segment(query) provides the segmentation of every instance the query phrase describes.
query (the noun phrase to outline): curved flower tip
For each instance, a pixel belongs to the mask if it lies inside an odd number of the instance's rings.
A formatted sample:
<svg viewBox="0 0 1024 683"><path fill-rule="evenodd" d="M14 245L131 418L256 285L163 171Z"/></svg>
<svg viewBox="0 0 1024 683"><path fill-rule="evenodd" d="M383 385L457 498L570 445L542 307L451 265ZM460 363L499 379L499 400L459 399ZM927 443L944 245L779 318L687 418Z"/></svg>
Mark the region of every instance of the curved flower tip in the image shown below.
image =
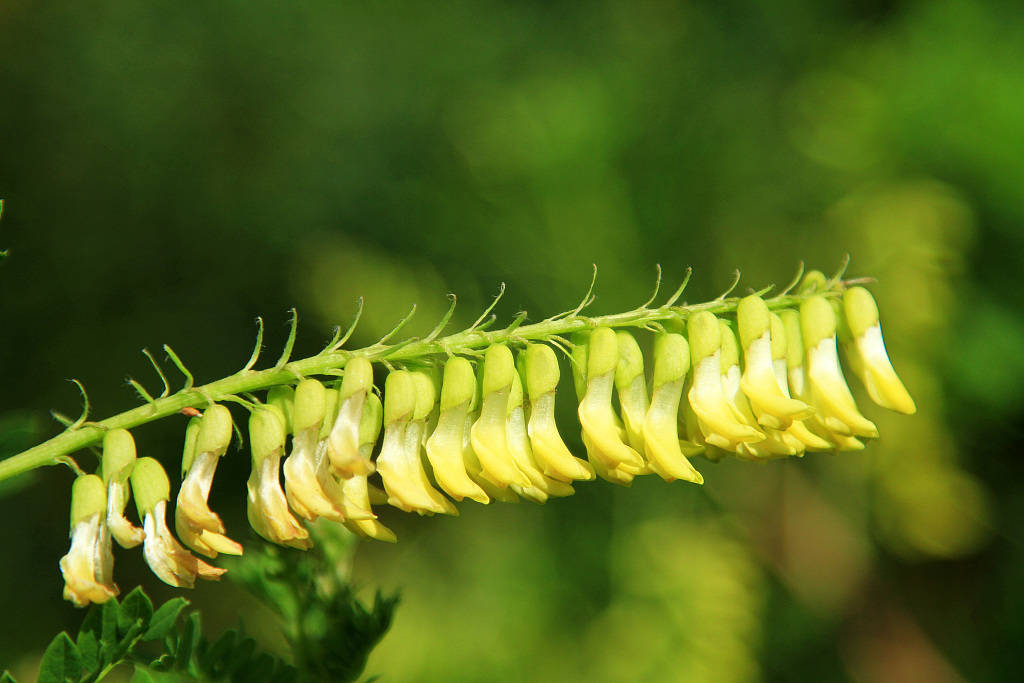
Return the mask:
<svg viewBox="0 0 1024 683"><path fill-rule="evenodd" d="M592 465L586 461L575 456L568 449L558 431L554 415L555 393L549 392L539 397L532 403L527 429L534 455L544 474L550 477L567 482L578 480L588 481L594 479L596 474Z"/></svg>
<svg viewBox="0 0 1024 683"><path fill-rule="evenodd" d="M102 603L117 595L119 590L112 580L113 560L111 537L105 521L106 507L106 496L102 480L96 474L77 477L72 490L71 523L71 545L68 553L60 559L59 566L65 582L63 597L80 608L92 603Z"/></svg>
<svg viewBox="0 0 1024 683"><path fill-rule="evenodd" d="M108 487L107 496L107 509L106 514L107 524L114 539L124 548L132 548L141 544L146 536L143 529L132 524L127 518L124 513L128 500L129 485L125 482L111 481Z"/></svg>
<svg viewBox="0 0 1024 683"><path fill-rule="evenodd" d="M464 431L466 427L467 404L463 405L441 413L436 427L425 445L427 457L431 467L435 481L447 494L457 501L468 498L483 504L490 503L490 498L484 490L469 477L463 456Z"/></svg>
<svg viewBox="0 0 1024 683"><path fill-rule="evenodd" d="M876 303L870 293L865 288L855 287L846 291L843 298L844 310L854 343L846 345L855 369L872 400L880 406L906 414L916 413L916 405L892 366L884 345Z"/></svg>
<svg viewBox="0 0 1024 683"><path fill-rule="evenodd" d="M836 317L831 305L823 297L814 297L801 304L800 317L804 343L807 349L807 364L806 373L812 401L821 422L827 430L841 436L861 436L871 438L878 437L877 427L860 414L840 368L836 345Z"/></svg>
<svg viewBox="0 0 1024 683"><path fill-rule="evenodd" d="M682 451L678 433L678 408L682 393L683 379L661 385L654 390L643 428L643 432L647 455L650 466L653 471L667 481L672 481L678 479L703 485L703 477L692 465Z"/></svg>
<svg viewBox="0 0 1024 683"><path fill-rule="evenodd" d="M378 521L376 517L370 510L371 501L369 484L366 477L357 475L345 480L342 484L344 497L346 504L346 513L349 509L349 505L360 512L369 512L369 517L358 518L350 514L344 525L351 531L362 536L386 542L397 543L397 537L393 531Z"/></svg>
<svg viewBox="0 0 1024 683"><path fill-rule="evenodd" d="M196 579L218 580L227 570L215 567L197 558L175 539L166 525L166 501L160 500L144 518L144 528L146 535L143 547L144 558L151 569L161 580L172 586L189 588L193 587Z"/></svg>

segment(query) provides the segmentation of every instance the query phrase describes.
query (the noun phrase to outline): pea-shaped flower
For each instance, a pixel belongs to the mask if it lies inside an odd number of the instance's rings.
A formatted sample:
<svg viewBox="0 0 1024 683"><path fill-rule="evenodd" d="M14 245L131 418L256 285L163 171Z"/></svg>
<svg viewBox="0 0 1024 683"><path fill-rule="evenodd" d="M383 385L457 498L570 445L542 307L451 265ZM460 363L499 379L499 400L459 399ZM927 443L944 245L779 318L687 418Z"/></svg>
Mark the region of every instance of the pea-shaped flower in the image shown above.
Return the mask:
<svg viewBox="0 0 1024 683"><path fill-rule="evenodd" d="M125 511L130 491L129 477L136 460L136 446L131 433L123 429L111 429L104 435L102 461L102 476L107 487L106 512L106 522L114 539L124 548L132 548L142 543L145 535L143 529L135 526L126 518Z"/></svg>
<svg viewBox="0 0 1024 683"><path fill-rule="evenodd" d="M798 364L802 364L802 339L800 335L798 314L792 311L787 311L797 320L792 340L781 315L771 313L770 328L773 371L777 384L784 396L792 397L789 387L789 363L791 347L797 349L796 358L799 359ZM808 427L804 420L814 418L814 411L812 407L805 419L794 418L785 431L786 438L796 439L804 447L800 450L827 451L832 447L830 442L815 434Z"/></svg>
<svg viewBox="0 0 1024 683"><path fill-rule="evenodd" d="M624 430L612 406L612 393L618 361L618 340L613 330L606 328L597 328L591 333L588 344L586 374L586 389L577 411L585 438L589 441L598 457L610 469L622 469L631 474L637 474L645 470L645 463L641 455L623 440Z"/></svg>
<svg viewBox="0 0 1024 683"><path fill-rule="evenodd" d="M555 419L555 394L560 376L559 366L553 348L543 344L530 344L523 353L526 388L530 401L530 411L527 429L534 456L543 474L565 482L576 480L592 480L595 476L594 468L587 462L572 455L559 434Z"/></svg>
<svg viewBox="0 0 1024 683"><path fill-rule="evenodd" d="M247 482L247 515L251 526L260 536L272 542L302 549L307 549L312 546L308 532L291 513L280 483L280 462L284 450L286 437L285 418L279 407L272 405L256 407L249 419L249 437L252 460L252 471Z"/></svg>
<svg viewBox="0 0 1024 683"><path fill-rule="evenodd" d="M704 311L696 314L689 319L687 328L694 375L688 395L690 405L697 419L700 430L708 444L733 452L737 451L740 444L752 444L765 440L765 434L741 420L727 400L723 385L723 368L729 371L728 359L723 363L722 332L719 322L712 313Z"/></svg>
<svg viewBox="0 0 1024 683"><path fill-rule="evenodd" d="M382 502L386 502L386 493L370 487L366 475L355 474L342 482L347 528L357 534L387 542L396 542L397 538L393 531L381 523L371 511L371 491L381 493ZM378 397L370 392L362 409L358 441L359 456L368 461L378 437L382 426L383 407Z"/></svg>
<svg viewBox="0 0 1024 683"><path fill-rule="evenodd" d="M365 403L373 387L373 371L371 362L366 357L358 356L349 360L345 367L345 373L339 390L337 416L333 423L327 443L327 450L331 467L339 477L346 478L356 475L368 475L374 473L374 466L372 462L362 457L359 451L359 432Z"/></svg>
<svg viewBox="0 0 1024 683"><path fill-rule="evenodd" d="M785 429L795 420L810 416L813 412L809 405L786 395L778 383L773 362L773 349L784 343L784 339L772 338L772 318L768 307L758 295L751 295L740 301L737 311L737 320L741 345L743 349L744 367L742 374L741 387L749 402L758 423L771 429Z"/></svg>
<svg viewBox="0 0 1024 683"><path fill-rule="evenodd" d="M292 412L293 439L291 452L283 464L286 497L293 511L302 518L313 521L320 517L340 522L344 520L344 514L323 489L318 473L324 453L320 447L320 434L327 410L327 395L325 387L316 379L307 379L297 384Z"/></svg>
<svg viewBox="0 0 1024 683"><path fill-rule="evenodd" d="M426 442L426 452L437 484L449 495L457 501L469 498L481 503L489 503L491 497L468 475L463 455L467 418L475 402L477 385L472 366L465 358L453 357L446 362L443 375L440 402L440 412L436 426Z"/></svg>
<svg viewBox="0 0 1024 683"><path fill-rule="evenodd" d="M640 454L645 454L644 433L644 425L649 405L642 352L633 335L625 331L616 331L618 358L615 375L615 387L618 396L622 421L627 437L628 444Z"/></svg>
<svg viewBox="0 0 1024 683"><path fill-rule="evenodd" d="M172 586L192 588L197 577L217 581L227 570L212 566L197 558L176 540L166 525L166 507L170 494L170 485L165 471L158 461L151 458L139 458L134 466L131 477L134 500L146 534L143 546L144 557L153 572L162 580Z"/></svg>
<svg viewBox="0 0 1024 683"><path fill-rule="evenodd" d="M102 479L95 475L84 475L76 478L72 488L70 521L71 531L71 546L69 552L61 558L59 564L65 583L63 597L80 608L92 603L102 603L117 595L119 591L112 578L113 560L111 537L106 521L106 490Z"/></svg>
<svg viewBox="0 0 1024 683"><path fill-rule="evenodd" d="M531 484L526 475L519 470L508 449L506 428L509 400L516 371L512 354L505 344L497 344L490 347L485 354L481 383L482 399L480 414L470 431L472 448L480 464L483 476L499 488L504 488L514 483L525 488Z"/></svg>
<svg viewBox="0 0 1024 683"><path fill-rule="evenodd" d="M226 536L223 523L218 515L211 511L208 505L208 498L218 461L228 448L232 437L232 419L229 411L224 405L214 404L207 409L198 421L198 428L194 418L186 432L186 439L182 467L184 478L178 494L175 514L176 530L183 543L203 555L214 558L220 553L241 555L243 551L241 545Z"/></svg>
<svg viewBox="0 0 1024 683"><path fill-rule="evenodd" d="M807 377L812 404L825 428L841 436L860 436L872 438L879 436L876 426L860 414L848 387L839 364L836 345L837 319L832 305L823 297L815 296L802 303L800 309L801 328L807 357Z"/></svg>
<svg viewBox="0 0 1024 683"><path fill-rule="evenodd" d="M895 372L888 357L881 332L877 306L871 294L863 287L853 287L844 292L843 307L852 341L845 345L854 371L860 378L872 400L878 405L901 413L912 414L916 412L915 403Z"/></svg>
<svg viewBox="0 0 1024 683"><path fill-rule="evenodd" d="M690 463L681 450L678 432L678 416L684 381L690 366L690 350L685 338L681 334L665 333L658 336L655 342L654 353L655 359L651 401L643 425L643 437L650 466L657 474L667 481L679 479L699 484L703 484L703 477Z"/></svg>
<svg viewBox="0 0 1024 683"><path fill-rule="evenodd" d="M574 490L571 485L561 480L546 476L541 470L531 447L524 410L524 395L520 376L518 372L513 375L513 380L508 403L506 422L506 434L508 450L519 471L526 475L530 482L529 486L524 487L517 484L511 484L510 488L523 497L542 504L550 497L565 497L573 494Z"/></svg>
<svg viewBox="0 0 1024 683"><path fill-rule="evenodd" d="M388 503L407 512L415 511L423 516L438 513L457 515L457 509L430 482L424 469L421 453L426 420L434 406L435 392L431 379L423 373L398 370L390 373L385 383L384 400L384 436L381 451L376 464L388 495Z"/></svg>
<svg viewBox="0 0 1024 683"><path fill-rule="evenodd" d="M741 377L739 343L731 327L724 320L719 320L721 340L722 390L728 405L739 421L752 427L758 427L757 420L741 387ZM741 443L737 445L736 451L739 456L756 458L792 455L803 450L802 443L788 439L776 429L762 426L761 430L765 437L762 441L754 443Z"/></svg>

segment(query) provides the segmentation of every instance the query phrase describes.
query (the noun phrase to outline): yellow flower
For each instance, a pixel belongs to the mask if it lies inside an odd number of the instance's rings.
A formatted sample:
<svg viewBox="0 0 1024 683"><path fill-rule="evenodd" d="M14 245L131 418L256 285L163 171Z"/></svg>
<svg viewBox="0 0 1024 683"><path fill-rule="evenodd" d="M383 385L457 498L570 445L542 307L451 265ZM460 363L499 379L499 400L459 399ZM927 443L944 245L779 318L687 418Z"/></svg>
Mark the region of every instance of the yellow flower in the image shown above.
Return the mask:
<svg viewBox="0 0 1024 683"><path fill-rule="evenodd" d="M649 464L652 470L668 482L678 479L703 484L703 477L690 463L681 450L678 432L678 416L684 381L690 366L690 350L685 338L679 334L665 333L656 338L654 350L655 358L651 400L643 424L643 439Z"/></svg>
<svg viewBox="0 0 1024 683"><path fill-rule="evenodd" d="M703 311L692 316L688 322L688 334L694 375L688 395L690 405L697 419L700 431L708 444L736 453L741 444L753 444L765 440L765 434L752 426L741 421L730 404L723 388L723 368L728 372L731 366L723 363L722 332L719 322L711 312Z"/></svg>
<svg viewBox="0 0 1024 683"><path fill-rule="evenodd" d="M813 410L806 403L792 398L784 393L777 379L773 362L773 352L786 342L772 333L772 315L763 300L758 295L751 295L740 301L737 311L737 320L741 344L744 352L744 367L740 386L748 399L759 424L772 429L786 429L792 422L813 415Z"/></svg>
<svg viewBox="0 0 1024 683"><path fill-rule="evenodd" d="M114 539L124 548L136 547L144 541L144 530L135 526L126 518L124 512L128 501L129 491L129 478L136 459L136 449L134 440L130 433L123 429L111 429L104 435L102 461L102 474L107 487L107 499L106 522Z"/></svg>
<svg viewBox="0 0 1024 683"><path fill-rule="evenodd" d="M615 483L629 483L634 476L646 471L646 464L642 456L625 442L626 432L612 406L612 393L618 361L618 341L614 332L608 328L597 328L590 335L585 351L585 390L577 412L581 423L584 443L588 451L588 457L599 475L603 474ZM580 373L584 372L581 362Z"/></svg>
<svg viewBox="0 0 1024 683"><path fill-rule="evenodd" d="M748 400L741 387L742 380L740 367L739 346L735 333L725 321L719 319L721 338L722 388L727 403L734 415L740 422L755 428L759 425ZM762 441L755 443L739 443L735 451L742 457L759 458L793 455L803 450L803 444L794 439L788 439L776 429L762 427L761 431L765 437Z"/></svg>
<svg viewBox="0 0 1024 683"><path fill-rule="evenodd" d="M247 482L247 515L251 526L260 536L272 542L307 550L312 545L308 532L289 511L287 501L280 484L280 462L286 439L284 416L277 406L269 405L255 409L250 418L249 430L252 459L252 471Z"/></svg>
<svg viewBox="0 0 1024 683"><path fill-rule="evenodd" d="M643 355L634 337L627 331L616 331L618 357L615 375L615 385L620 407L622 421L630 447L643 455L646 451L644 441L644 426L649 404L644 371Z"/></svg>
<svg viewBox="0 0 1024 683"><path fill-rule="evenodd" d="M344 514L324 490L318 475L324 454L320 446L320 433L327 410L327 392L321 383L314 379L305 379L297 385L292 410L292 424L293 430L292 449L283 466L286 497L293 511L302 518L313 521L320 517L340 522L344 520Z"/></svg>
<svg viewBox="0 0 1024 683"><path fill-rule="evenodd" d="M399 370L390 373L385 383L384 402L384 436L381 451L377 459L377 467L388 495L388 503L407 512L415 511L423 516L438 513L457 515L458 511L451 502L432 486L425 472L421 455L426 420L434 407L435 391L432 380L424 373Z"/></svg>
<svg viewBox="0 0 1024 683"><path fill-rule="evenodd" d="M214 558L220 553L241 555L243 551L241 545L224 535L225 530L222 520L208 507L208 498L219 458L226 452L232 437L232 418L227 408L215 403L207 409L198 423L198 428L187 429L183 463L184 478L178 494L175 515L176 529L184 544L203 555Z"/></svg>
<svg viewBox="0 0 1024 683"><path fill-rule="evenodd" d="M572 455L559 434L555 419L555 394L560 375L557 359L551 347L541 344L532 344L523 352L526 386L530 401L530 411L527 429L534 456L543 474L565 482L576 480L593 480L595 476L594 468L587 462Z"/></svg>
<svg viewBox="0 0 1024 683"><path fill-rule="evenodd" d="M879 436L876 426L860 414L843 376L839 363L836 345L837 320L832 305L823 297L815 296L802 303L800 309L801 328L807 361L807 378L812 405L825 428L840 437L859 436L873 438Z"/></svg>
<svg viewBox="0 0 1024 683"><path fill-rule="evenodd" d="M117 595L119 591L112 578L113 558L110 532L106 523L106 494L103 482L97 475L84 475L76 478L72 488L70 523L71 529L71 546L69 552L61 558L59 565L65 581L63 597L80 608L92 603L102 603Z"/></svg>
<svg viewBox="0 0 1024 683"><path fill-rule="evenodd" d="M506 420L513 379L516 372L512 355L507 346L503 344L491 345L485 355L482 382L482 404L479 416L472 426L470 433L472 448L481 467L481 476L499 488L505 488L514 483L523 487L529 487L531 483L527 476L519 470L508 449L506 430Z"/></svg>
<svg viewBox="0 0 1024 683"><path fill-rule="evenodd" d="M802 372L803 349L799 326L799 315L793 311L784 311L782 315L791 315L795 323L795 328L791 336L781 316L772 313L770 326L771 332L772 366L776 381L784 396L792 397L789 386L789 360L792 356ZM831 446L830 442L813 433L803 419L794 419L785 430L785 434L796 439L807 449L818 451L830 450ZM806 419L813 419L814 413L812 407ZM790 353L791 347L796 353Z"/></svg>
<svg viewBox="0 0 1024 683"><path fill-rule="evenodd" d="M344 510L348 518L344 524L349 530L362 536L393 543L397 541L397 537L393 531L378 521L371 509L371 503L383 504L387 502L387 493L368 484L367 475L356 474L344 480L342 484L345 506ZM379 398L370 392L363 407L359 430L358 449L360 457L369 461L382 426L383 408ZM362 516L368 512L368 517Z"/></svg>
<svg viewBox="0 0 1024 683"><path fill-rule="evenodd" d="M425 445L427 457L438 485L449 495L457 501L469 498L484 504L489 503L490 497L468 474L463 455L467 417L475 401L476 381L472 365L465 358L453 357L446 362L443 376L440 403L440 413L437 424Z"/></svg>
<svg viewBox="0 0 1024 683"><path fill-rule="evenodd" d="M886 351L880 327L877 305L869 292L861 287L853 287L844 292L843 307L853 343L845 344L854 371L859 376L872 400L880 406L906 414L916 413L915 403L894 371Z"/></svg>
<svg viewBox="0 0 1024 683"><path fill-rule="evenodd" d="M373 387L373 371L371 362L364 357L358 356L348 360L338 397L338 412L328 437L327 450L331 467L339 477L346 478L357 475L368 476L375 471L373 463L359 454L359 431L365 402Z"/></svg>
<svg viewBox="0 0 1024 683"><path fill-rule="evenodd" d="M514 484L509 485L514 491L525 498L541 503L545 502L549 497L565 497L573 494L574 490L570 484L543 474L534 455L529 438L523 405L524 399L521 379L518 373L514 373L508 405L506 423L506 433L508 450L520 472L524 473L530 481L530 486L524 487Z"/></svg>
<svg viewBox="0 0 1024 683"><path fill-rule="evenodd" d="M166 508L170 489L168 477L159 462L151 458L140 458L136 462L131 475L131 483L136 504L146 534L143 546L144 557L153 572L162 580L172 586L192 588L197 577L216 581L226 570L212 566L199 559L178 543L166 525Z"/></svg>

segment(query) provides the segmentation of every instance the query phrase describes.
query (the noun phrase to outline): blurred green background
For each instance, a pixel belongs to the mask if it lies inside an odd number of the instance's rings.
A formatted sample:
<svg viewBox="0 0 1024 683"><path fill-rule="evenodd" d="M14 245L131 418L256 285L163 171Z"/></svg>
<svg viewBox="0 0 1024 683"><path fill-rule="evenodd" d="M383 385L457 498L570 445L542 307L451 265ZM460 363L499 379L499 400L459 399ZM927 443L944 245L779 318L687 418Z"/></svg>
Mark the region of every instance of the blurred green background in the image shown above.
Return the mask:
<svg viewBox="0 0 1024 683"><path fill-rule="evenodd" d="M526 308L535 320L575 305L599 265L597 312L630 309L648 297L658 262L672 285L693 264L689 301L716 296L740 266L746 287L787 281L801 259L830 271L848 251L854 276L874 275L890 354L921 409L913 418L885 414L857 394L884 436L864 452L759 465L698 460L705 488L644 478L627 490L598 481L546 506L463 504L461 518L425 519L385 512L401 542L363 545L354 568L361 587L404 591L396 624L368 665L386 681L802 681L1017 680L1024 657L1024 462L1020 457L1024 403L1024 258L1024 16L1013 3L954 1L496 2L216 2L202 3L0 1L0 196L7 200L0 241L12 254L0 268L1 450L11 453L57 431L48 409L78 414L74 376L88 387L97 418L134 406L127 375L158 386L140 348L170 343L202 382L236 371L248 356L258 314L268 321L267 354L274 356L285 338L288 307L302 314L297 354L314 353L365 295L367 309L353 344L370 344L415 302L420 306L411 334L431 327L457 292L460 324L469 323L504 281L503 320ZM60 628L77 627L83 614L62 600L57 560L66 550L69 470L51 468L6 484L0 497L0 662L28 680L48 639ZM192 593L213 628L239 620L273 645L273 625L228 583ZM237 452L222 463L212 500L243 540L246 455ZM136 430L141 451L176 469L184 418ZM173 594L149 575L138 552L117 550L117 579L124 592L141 581L159 598ZM577 438L566 390L562 433Z"/></svg>

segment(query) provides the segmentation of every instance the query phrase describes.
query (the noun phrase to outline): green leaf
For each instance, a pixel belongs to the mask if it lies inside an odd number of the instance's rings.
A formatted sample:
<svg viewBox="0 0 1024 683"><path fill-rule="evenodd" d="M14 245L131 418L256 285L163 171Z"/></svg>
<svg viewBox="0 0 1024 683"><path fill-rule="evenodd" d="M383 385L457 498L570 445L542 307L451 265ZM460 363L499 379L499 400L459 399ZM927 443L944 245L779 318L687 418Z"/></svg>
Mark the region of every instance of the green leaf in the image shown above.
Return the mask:
<svg viewBox="0 0 1024 683"><path fill-rule="evenodd" d="M132 590L122 601L118 619L118 630L122 633L127 632L133 624L141 620L143 627L147 626L153 614L153 604L140 586Z"/></svg>
<svg viewBox="0 0 1024 683"><path fill-rule="evenodd" d="M5 670L0 675L0 683L17 683L16 679L11 675L9 671Z"/></svg>
<svg viewBox="0 0 1024 683"><path fill-rule="evenodd" d="M183 626L177 645L177 649L175 653L175 668L182 670L189 668L193 652L199 641L201 633L200 614L196 611L190 613Z"/></svg>
<svg viewBox="0 0 1024 683"><path fill-rule="evenodd" d="M225 668L223 673L229 676L233 676L240 671L251 661L256 650L256 644L255 640L249 637L244 637L233 650L225 663Z"/></svg>
<svg viewBox="0 0 1024 683"><path fill-rule="evenodd" d="M166 602L162 605L154 612L148 628L143 637L144 641L158 640L164 637L173 629L182 610L189 604L187 600L183 598L177 597Z"/></svg>
<svg viewBox="0 0 1024 683"><path fill-rule="evenodd" d="M116 599L112 599L102 604L100 619L100 641L103 648L105 649L114 647L118 641L117 632L118 618L120 609Z"/></svg>
<svg viewBox="0 0 1024 683"><path fill-rule="evenodd" d="M224 671L227 658L233 649L238 636L237 630L229 629L220 636L199 659L199 664L202 670L211 674L215 677L219 677Z"/></svg>
<svg viewBox="0 0 1024 683"><path fill-rule="evenodd" d="M100 645L98 634L92 630L81 630L78 635L76 643L82 659L82 664L84 671L88 673L96 671L100 668Z"/></svg>
<svg viewBox="0 0 1024 683"><path fill-rule="evenodd" d="M82 661L81 656L76 646L66 632L61 632L51 642L45 652L40 666L39 683L65 683L65 681L78 681L82 674Z"/></svg>

